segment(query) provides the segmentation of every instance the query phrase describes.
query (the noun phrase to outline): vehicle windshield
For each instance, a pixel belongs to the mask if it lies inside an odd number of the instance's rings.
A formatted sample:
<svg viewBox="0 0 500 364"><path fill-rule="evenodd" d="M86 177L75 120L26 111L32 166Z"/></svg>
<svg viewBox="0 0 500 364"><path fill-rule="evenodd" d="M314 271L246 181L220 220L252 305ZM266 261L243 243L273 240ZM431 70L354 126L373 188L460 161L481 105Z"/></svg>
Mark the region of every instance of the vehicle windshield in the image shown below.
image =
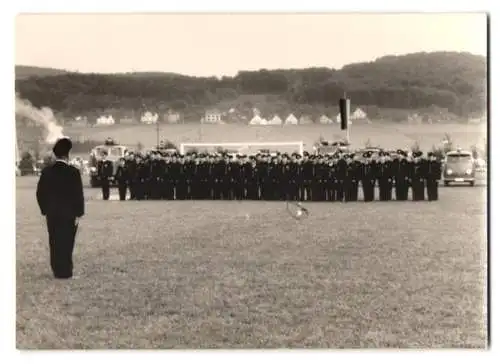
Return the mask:
<svg viewBox="0 0 500 364"><path fill-rule="evenodd" d="M95 150L95 155L100 156L105 149L104 147L96 147Z"/></svg>
<svg viewBox="0 0 500 364"><path fill-rule="evenodd" d="M452 154L446 156L446 162L450 164L467 163L472 163L473 160L472 155L468 154Z"/></svg>
<svg viewBox="0 0 500 364"><path fill-rule="evenodd" d="M121 147L111 147L110 149L109 147L109 152L108 152L110 157L122 157L123 155L123 151Z"/></svg>

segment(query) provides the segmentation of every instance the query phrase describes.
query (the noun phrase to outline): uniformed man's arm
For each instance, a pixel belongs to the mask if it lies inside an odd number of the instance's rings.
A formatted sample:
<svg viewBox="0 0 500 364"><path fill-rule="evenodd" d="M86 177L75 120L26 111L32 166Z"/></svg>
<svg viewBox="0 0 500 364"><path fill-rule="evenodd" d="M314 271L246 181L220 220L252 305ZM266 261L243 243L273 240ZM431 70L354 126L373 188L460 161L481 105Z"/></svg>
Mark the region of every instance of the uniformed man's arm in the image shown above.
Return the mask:
<svg viewBox="0 0 500 364"><path fill-rule="evenodd" d="M74 199L74 206L76 217L82 217L84 214L84 198L83 185L81 175L79 170L75 168L74 171L74 193L73 191Z"/></svg>
<svg viewBox="0 0 500 364"><path fill-rule="evenodd" d="M48 180L47 170L43 169L37 184L36 197L41 213L44 217L46 215L47 203L47 198L49 194L49 193L48 189L50 184Z"/></svg>

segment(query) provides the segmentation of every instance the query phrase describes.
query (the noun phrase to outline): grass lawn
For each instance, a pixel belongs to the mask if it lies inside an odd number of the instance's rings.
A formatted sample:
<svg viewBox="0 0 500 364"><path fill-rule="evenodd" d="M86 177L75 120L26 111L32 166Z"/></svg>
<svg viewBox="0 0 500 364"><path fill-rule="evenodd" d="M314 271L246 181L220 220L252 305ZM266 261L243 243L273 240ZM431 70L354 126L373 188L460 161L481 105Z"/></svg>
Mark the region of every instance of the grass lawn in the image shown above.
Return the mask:
<svg viewBox="0 0 500 364"><path fill-rule="evenodd" d="M47 235L34 198L35 178L17 178L17 345L18 349L195 348L272 348L475 347L486 347L486 187L441 188L439 202L309 203L310 217L298 223L287 215L284 202L177 201L173 202L99 201L91 198L98 190L88 190L87 216L82 220L75 252L75 270L80 279L63 282L52 280L49 266Z"/></svg>

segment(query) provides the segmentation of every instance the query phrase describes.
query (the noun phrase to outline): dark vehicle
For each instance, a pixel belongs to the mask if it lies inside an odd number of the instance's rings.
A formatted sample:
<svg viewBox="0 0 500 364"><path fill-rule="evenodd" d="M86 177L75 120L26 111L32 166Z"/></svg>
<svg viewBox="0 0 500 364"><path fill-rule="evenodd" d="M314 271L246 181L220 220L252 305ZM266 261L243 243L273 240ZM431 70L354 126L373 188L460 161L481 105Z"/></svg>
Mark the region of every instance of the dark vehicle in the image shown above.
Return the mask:
<svg viewBox="0 0 500 364"><path fill-rule="evenodd" d="M126 155L128 148L125 146L116 144L111 138L108 138L103 145L96 146L90 153L89 166L90 184L92 188L100 187L100 180L97 171L97 166L98 162L102 159L102 154L105 150L107 153L107 159L113 162L113 175L115 174L118 160ZM111 185L115 185L117 183L111 179Z"/></svg>
<svg viewBox="0 0 500 364"><path fill-rule="evenodd" d="M475 183L475 174L476 170L475 165L475 161L471 152L467 151L458 150L456 151L451 151L447 153L443 162L443 175L444 185L448 186L452 183L466 183L473 187Z"/></svg>

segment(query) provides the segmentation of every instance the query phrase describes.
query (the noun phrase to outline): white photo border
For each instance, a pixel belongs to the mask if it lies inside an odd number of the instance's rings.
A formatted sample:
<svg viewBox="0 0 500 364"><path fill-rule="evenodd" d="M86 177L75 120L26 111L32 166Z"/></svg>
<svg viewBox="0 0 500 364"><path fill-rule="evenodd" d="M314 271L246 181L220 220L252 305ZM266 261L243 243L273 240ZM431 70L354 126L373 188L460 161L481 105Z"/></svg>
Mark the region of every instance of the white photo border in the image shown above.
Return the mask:
<svg viewBox="0 0 500 364"><path fill-rule="evenodd" d="M403 360L407 362L427 360L445 360L445 355L455 362L492 361L498 352L495 346L485 352L467 350L443 351L386 351L382 350L306 351L301 350L287 351L207 351L199 352L162 351L150 352L146 351L94 352L20 352L15 349L15 264L16 260L15 245L16 234L15 227L15 179L10 161L14 160L14 141L15 125L12 121L14 113L14 16L21 12L37 13L42 12L194 12L368 12L490 12L490 58L491 76L496 75L495 61L500 57L495 55L498 44L492 34L497 34L500 29L495 23L497 13L492 1L437 1L423 0L416 2L387 1L379 2L355 0L339 4L328 0L283 1L256 0L244 3L227 0L196 1L186 0L177 2L143 0L139 1L101 1L89 0L82 2L57 1L53 0L37 1L27 1L5 2L0 17L1 34L4 53L0 59L2 63L2 119L6 123L5 130L2 134L1 154L6 160L4 177L0 180L2 195L2 214L1 223L3 235L8 237L0 246L2 259L0 280L3 296L1 301L0 349L9 362L26 361L65 363L70 360L74 363L83 363L95 359L104 359L109 355L124 362L132 362L139 359L138 355L147 355L148 359L193 361L228 362L253 362L257 360L268 362L281 359L290 362L309 360L329 362L335 360L397 362ZM490 269L491 295L490 308L498 299L498 278L494 262L499 262L498 248L493 247L497 229L492 224L490 239ZM490 126L494 124L491 119L500 113L495 112L498 108L493 87L496 82L490 78ZM490 213L493 217L497 204L495 191L491 188ZM491 164L488 169L491 174L490 185L499 179L496 175L499 171ZM489 127L490 141L495 140L495 128ZM490 324L494 326L498 316L493 312ZM494 143L490 143L490 155L495 155ZM499 338L491 330L494 340Z"/></svg>

